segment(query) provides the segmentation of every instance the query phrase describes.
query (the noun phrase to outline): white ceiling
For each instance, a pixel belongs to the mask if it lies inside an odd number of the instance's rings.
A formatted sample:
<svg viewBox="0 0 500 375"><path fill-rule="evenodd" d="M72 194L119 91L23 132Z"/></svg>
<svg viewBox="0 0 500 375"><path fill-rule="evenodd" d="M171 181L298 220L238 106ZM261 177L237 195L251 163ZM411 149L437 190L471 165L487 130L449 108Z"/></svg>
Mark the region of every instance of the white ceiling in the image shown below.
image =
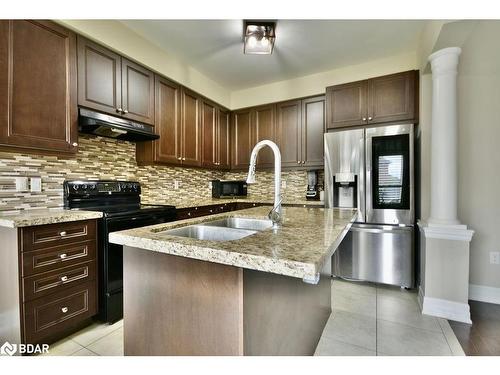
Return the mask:
<svg viewBox="0 0 500 375"><path fill-rule="evenodd" d="M410 20L281 20L277 22L275 47L272 55L244 55L242 42L243 20L127 20L121 22L126 26L172 55L190 65L214 81L231 90L238 90L324 71L399 54L415 51L425 21Z"/></svg>

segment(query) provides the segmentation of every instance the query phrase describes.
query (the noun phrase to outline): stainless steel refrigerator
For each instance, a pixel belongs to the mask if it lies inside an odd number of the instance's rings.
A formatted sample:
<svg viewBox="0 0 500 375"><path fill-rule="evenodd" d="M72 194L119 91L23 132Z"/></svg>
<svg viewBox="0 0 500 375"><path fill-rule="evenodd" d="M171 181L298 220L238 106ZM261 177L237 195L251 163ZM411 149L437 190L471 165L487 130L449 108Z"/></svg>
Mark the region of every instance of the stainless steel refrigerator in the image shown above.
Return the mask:
<svg viewBox="0 0 500 375"><path fill-rule="evenodd" d="M337 131L325 134L325 207L356 207L359 211L355 222L335 253L332 262L332 275L349 279L361 280L412 288L415 282L414 267L415 262L414 247L414 226L415 222L414 199L414 126L410 124Z"/></svg>

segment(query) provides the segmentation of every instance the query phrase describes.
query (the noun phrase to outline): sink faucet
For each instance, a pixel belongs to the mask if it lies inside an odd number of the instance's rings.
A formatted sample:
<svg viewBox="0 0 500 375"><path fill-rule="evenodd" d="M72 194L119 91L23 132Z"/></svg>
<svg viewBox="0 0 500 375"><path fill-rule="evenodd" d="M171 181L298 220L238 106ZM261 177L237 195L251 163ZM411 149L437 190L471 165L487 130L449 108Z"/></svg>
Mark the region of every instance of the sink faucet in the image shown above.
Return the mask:
<svg viewBox="0 0 500 375"><path fill-rule="evenodd" d="M280 192L281 184L281 154L277 145L273 142L269 140L262 140L255 145L251 153L249 171L246 182L249 184L255 183L255 174L256 162L258 153L263 147L268 146L271 148L274 154L274 172L275 176L274 189L274 202L273 207L268 216L272 220L274 228L277 228L282 221L282 215L281 202L282 200Z"/></svg>

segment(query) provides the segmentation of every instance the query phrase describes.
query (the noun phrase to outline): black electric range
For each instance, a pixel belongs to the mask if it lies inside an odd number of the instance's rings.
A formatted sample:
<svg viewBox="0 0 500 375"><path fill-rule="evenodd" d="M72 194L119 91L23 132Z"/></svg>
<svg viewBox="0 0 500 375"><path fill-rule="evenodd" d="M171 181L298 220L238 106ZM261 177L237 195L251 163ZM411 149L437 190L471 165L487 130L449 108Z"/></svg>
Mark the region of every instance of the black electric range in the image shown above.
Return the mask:
<svg viewBox="0 0 500 375"><path fill-rule="evenodd" d="M148 205L140 203L141 188L140 183L132 181L115 181L103 180L93 181L72 180L64 182L64 202L65 208L104 212L99 224L98 241L99 293L99 319L106 322L113 323L123 318L123 247L108 242L109 233L117 231L157 224L176 220L176 210L174 206L164 205Z"/></svg>

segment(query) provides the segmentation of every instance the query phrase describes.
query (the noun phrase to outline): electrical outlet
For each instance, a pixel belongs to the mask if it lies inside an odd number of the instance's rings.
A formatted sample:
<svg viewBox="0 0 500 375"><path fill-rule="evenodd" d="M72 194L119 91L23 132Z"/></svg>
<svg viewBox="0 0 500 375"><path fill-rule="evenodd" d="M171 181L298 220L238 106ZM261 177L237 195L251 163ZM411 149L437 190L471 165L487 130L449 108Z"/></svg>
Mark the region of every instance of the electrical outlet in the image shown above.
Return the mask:
<svg viewBox="0 0 500 375"><path fill-rule="evenodd" d="M41 192L42 190L42 181L41 177L31 177L30 180L30 188L31 192Z"/></svg>
<svg viewBox="0 0 500 375"><path fill-rule="evenodd" d="M282 180L281 183L281 188L286 189L287 185L286 180Z"/></svg>
<svg viewBox="0 0 500 375"><path fill-rule="evenodd" d="M29 190L28 187L28 177L15 177L16 191L19 192L24 192Z"/></svg>
<svg viewBox="0 0 500 375"><path fill-rule="evenodd" d="M180 183L179 182L178 180L174 180L174 190L178 190L179 188Z"/></svg>
<svg viewBox="0 0 500 375"><path fill-rule="evenodd" d="M212 189L212 181L209 181L209 186L208 184L209 189Z"/></svg>
<svg viewBox="0 0 500 375"><path fill-rule="evenodd" d="M500 264L500 252L490 252L490 264Z"/></svg>

